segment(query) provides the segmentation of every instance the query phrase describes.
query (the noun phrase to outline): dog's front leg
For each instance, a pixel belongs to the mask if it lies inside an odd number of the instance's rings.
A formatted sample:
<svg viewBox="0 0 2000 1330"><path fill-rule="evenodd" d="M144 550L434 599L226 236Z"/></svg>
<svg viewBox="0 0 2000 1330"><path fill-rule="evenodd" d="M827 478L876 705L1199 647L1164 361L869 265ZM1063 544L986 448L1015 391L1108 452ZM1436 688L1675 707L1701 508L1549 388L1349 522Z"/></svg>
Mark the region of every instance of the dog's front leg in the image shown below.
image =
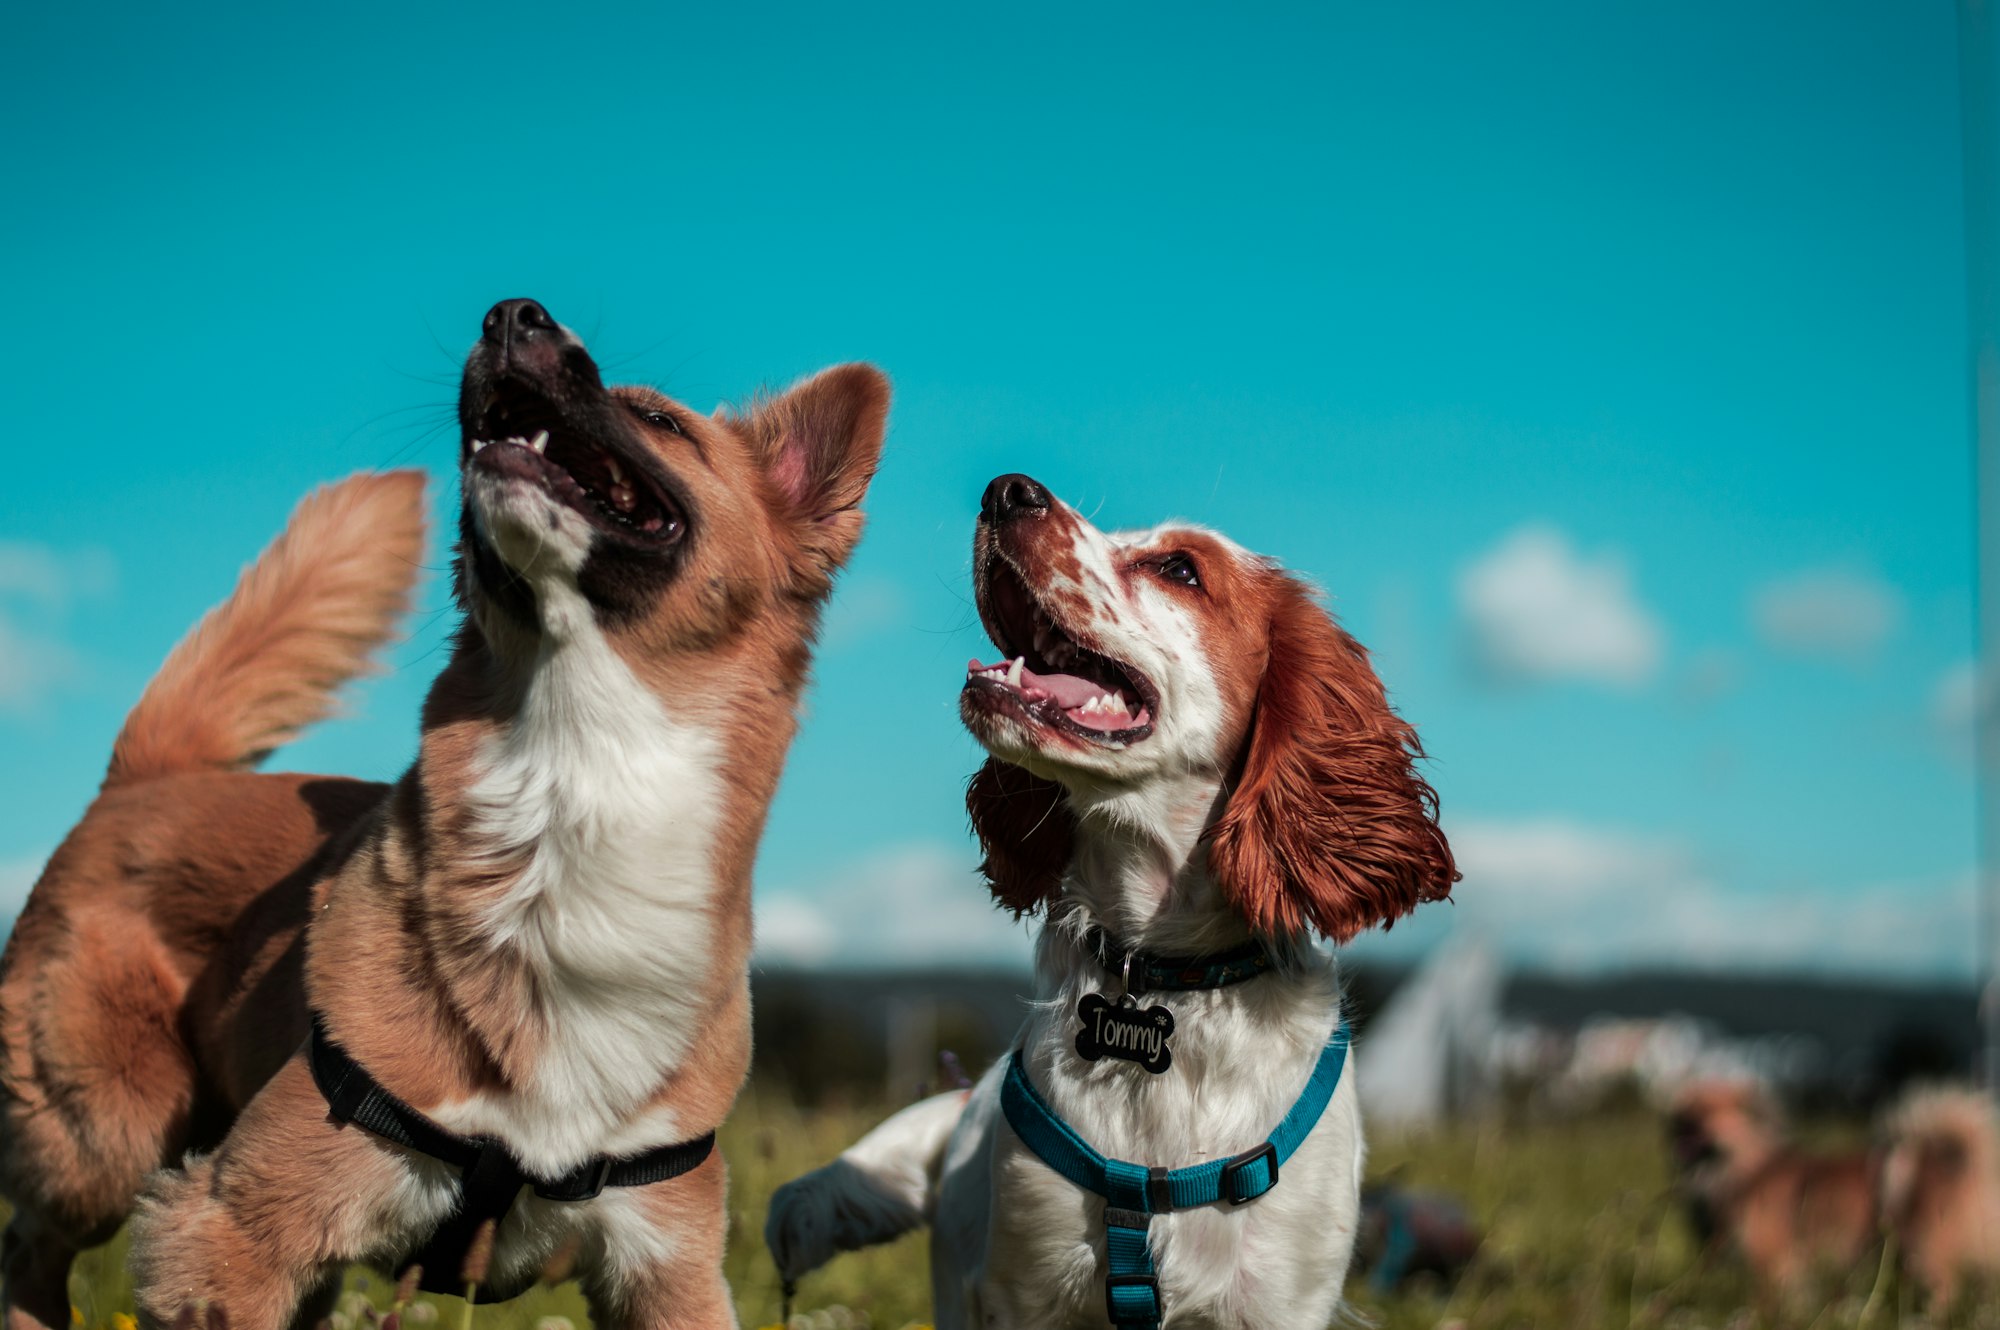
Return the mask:
<svg viewBox="0 0 2000 1330"><path fill-rule="evenodd" d="M170 1325L188 1308L218 1307L232 1330L284 1330L305 1298L351 1261L396 1250L437 1222L453 1202L454 1184L448 1172L425 1169L397 1148L362 1130L334 1123L301 1055L293 1058L252 1101L215 1152L158 1176L134 1214L131 1265L141 1322L150 1327Z"/></svg>
<svg viewBox="0 0 2000 1330"><path fill-rule="evenodd" d="M637 1189L609 1189L593 1202L601 1228L604 1257L600 1265L583 1276L596 1330L735 1330L737 1320L722 1266L726 1232L726 1171L719 1150L688 1175Z"/></svg>

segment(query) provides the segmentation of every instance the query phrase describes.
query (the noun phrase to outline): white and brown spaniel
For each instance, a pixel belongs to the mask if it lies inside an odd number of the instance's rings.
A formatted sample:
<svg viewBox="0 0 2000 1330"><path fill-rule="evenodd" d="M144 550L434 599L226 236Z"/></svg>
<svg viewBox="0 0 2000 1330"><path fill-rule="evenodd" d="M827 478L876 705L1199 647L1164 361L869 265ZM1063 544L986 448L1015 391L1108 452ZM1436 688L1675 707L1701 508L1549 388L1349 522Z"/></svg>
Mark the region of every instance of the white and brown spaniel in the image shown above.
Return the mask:
<svg viewBox="0 0 2000 1330"><path fill-rule="evenodd" d="M975 580L982 620L1005 660L970 668L961 698L962 719L992 755L972 780L967 800L991 889L1005 908L1045 916L1037 951L1038 1001L1014 1052L970 1091L937 1096L892 1117L830 1165L785 1186L774 1200L766 1237L788 1281L844 1251L931 1222L936 1325L944 1327L1093 1327L1163 1323L1175 1327L1324 1327L1335 1315L1355 1238L1364 1148L1352 1075L1343 1076L1251 1200L1172 1198L1156 1183L1151 1214L1134 1216L1071 1181L1018 1128L1021 1103L1055 1122L1095 1154L1147 1170L1214 1171L1215 1161L1250 1157L1309 1094L1309 1081L1344 1037L1334 963L1315 938L1341 942L1448 894L1457 876L1412 728L1393 712L1365 653L1298 578L1212 532L1178 523L1142 532L1103 533L1028 477L1013 474L988 487L975 535ZM1171 1013L1171 1062L1159 1073L1096 1047L1081 1013L1128 994ZM1150 1307L1107 1301L1107 1216L1137 1232L1156 1287Z"/></svg>

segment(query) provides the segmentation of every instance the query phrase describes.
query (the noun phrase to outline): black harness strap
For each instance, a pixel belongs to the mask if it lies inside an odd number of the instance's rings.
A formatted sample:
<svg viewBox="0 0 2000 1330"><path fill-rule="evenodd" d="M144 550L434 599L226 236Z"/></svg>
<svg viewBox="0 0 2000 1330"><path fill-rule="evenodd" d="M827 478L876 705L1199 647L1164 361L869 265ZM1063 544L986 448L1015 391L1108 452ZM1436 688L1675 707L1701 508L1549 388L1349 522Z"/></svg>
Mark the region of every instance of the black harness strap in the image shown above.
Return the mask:
<svg viewBox="0 0 2000 1330"><path fill-rule="evenodd" d="M308 1054L310 1069L333 1118L462 1170L460 1202L410 1264L422 1265L424 1290L463 1296L465 1259L482 1223L503 1221L523 1186L532 1186L538 1198L566 1203L591 1199L607 1187L645 1186L689 1173L707 1159L716 1143L713 1131L695 1139L624 1157L599 1156L552 1180L528 1173L503 1142L493 1138L465 1136L446 1130L387 1091L327 1033L322 1016L314 1011Z"/></svg>

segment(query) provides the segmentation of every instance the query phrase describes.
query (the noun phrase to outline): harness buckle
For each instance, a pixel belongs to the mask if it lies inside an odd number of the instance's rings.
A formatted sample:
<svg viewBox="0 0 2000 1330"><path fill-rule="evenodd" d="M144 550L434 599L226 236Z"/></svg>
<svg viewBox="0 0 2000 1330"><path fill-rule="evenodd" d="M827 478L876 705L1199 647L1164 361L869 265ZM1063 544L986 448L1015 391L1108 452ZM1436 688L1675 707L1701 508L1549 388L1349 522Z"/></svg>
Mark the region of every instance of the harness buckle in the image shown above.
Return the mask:
<svg viewBox="0 0 2000 1330"><path fill-rule="evenodd" d="M1106 1304L1108 1317L1116 1326L1138 1322L1156 1323L1162 1318L1162 1305L1157 1276L1145 1274L1106 1275Z"/></svg>
<svg viewBox="0 0 2000 1330"><path fill-rule="evenodd" d="M534 1189L537 1196L542 1199L563 1202L579 1202L597 1198L607 1185L614 1161L610 1156L600 1156L587 1169L578 1171L549 1183L536 1182Z"/></svg>
<svg viewBox="0 0 2000 1330"><path fill-rule="evenodd" d="M1239 1205L1263 1195L1277 1185L1279 1174L1279 1163L1275 1145L1268 1140L1260 1146L1231 1158L1223 1167L1219 1181L1221 1196L1233 1205ZM1262 1177L1250 1174L1249 1170L1261 1163L1266 1169Z"/></svg>

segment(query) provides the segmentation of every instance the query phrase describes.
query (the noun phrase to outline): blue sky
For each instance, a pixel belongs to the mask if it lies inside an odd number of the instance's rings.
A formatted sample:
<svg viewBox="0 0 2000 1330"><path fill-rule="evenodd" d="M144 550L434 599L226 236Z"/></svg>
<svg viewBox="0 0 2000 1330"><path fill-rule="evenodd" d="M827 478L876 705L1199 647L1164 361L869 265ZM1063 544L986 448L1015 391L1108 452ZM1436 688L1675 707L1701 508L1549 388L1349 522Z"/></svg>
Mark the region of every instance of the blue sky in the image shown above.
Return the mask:
<svg viewBox="0 0 2000 1330"><path fill-rule="evenodd" d="M16 441L0 503L0 886L16 897L91 795L121 716L161 657L314 484L366 466L425 465L448 512L456 363L495 298L537 296L615 368L705 408L847 358L881 363L898 390L870 531L833 608L815 689L759 866L769 961L1016 960L1024 935L982 905L958 796L976 757L953 712L963 660L983 649L965 585L970 522L989 476L1024 469L1109 525L1199 519L1323 583L1437 756L1432 773L1469 874L1458 903L1362 949L1407 956L1452 928L1484 931L1520 961L1588 968L1651 960L1960 976L1971 972L1971 501L1955 27L1946 4L1567 5L963 8L524 7L23 11L0 58L12 313L0 401ZM416 711L451 616L437 579L392 670L277 765L389 777L413 754Z"/></svg>

